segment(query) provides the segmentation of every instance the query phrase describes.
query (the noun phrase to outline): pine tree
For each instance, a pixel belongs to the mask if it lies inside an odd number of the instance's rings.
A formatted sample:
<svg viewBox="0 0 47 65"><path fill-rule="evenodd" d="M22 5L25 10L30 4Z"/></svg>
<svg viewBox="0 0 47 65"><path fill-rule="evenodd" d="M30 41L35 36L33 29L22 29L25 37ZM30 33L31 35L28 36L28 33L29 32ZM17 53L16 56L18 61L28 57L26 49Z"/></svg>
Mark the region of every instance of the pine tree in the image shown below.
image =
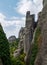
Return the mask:
<svg viewBox="0 0 47 65"><path fill-rule="evenodd" d="M8 41L5 34L1 25L0 23L0 57L2 61L3 65L11 65L10 58L9 45Z"/></svg>

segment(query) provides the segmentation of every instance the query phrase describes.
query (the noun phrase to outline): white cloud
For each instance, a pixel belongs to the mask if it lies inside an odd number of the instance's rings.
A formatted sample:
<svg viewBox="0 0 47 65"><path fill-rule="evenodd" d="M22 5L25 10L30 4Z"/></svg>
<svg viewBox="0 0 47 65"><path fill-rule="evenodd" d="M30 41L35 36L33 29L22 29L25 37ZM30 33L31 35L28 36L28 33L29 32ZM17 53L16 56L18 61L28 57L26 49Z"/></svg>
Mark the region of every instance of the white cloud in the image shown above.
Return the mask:
<svg viewBox="0 0 47 65"><path fill-rule="evenodd" d="M0 17L0 23L1 23L3 27L5 27L13 25L19 25L23 24L24 26L25 22L24 23L25 19L23 16L20 20L18 17L13 17L9 20L6 20L6 16L1 13L0 14L1 14Z"/></svg>
<svg viewBox="0 0 47 65"><path fill-rule="evenodd" d="M20 0L17 5L17 8L13 8L18 11L17 12L23 15L25 15L27 11L31 11L31 14L35 14L42 10L43 6L42 1L44 0Z"/></svg>
<svg viewBox="0 0 47 65"><path fill-rule="evenodd" d="M3 19L7 17L5 16L4 16L1 12L0 15L0 19Z"/></svg>
<svg viewBox="0 0 47 65"><path fill-rule="evenodd" d="M6 19L6 16L1 13L0 13L0 22L2 25L7 36L8 37L12 35L14 35L18 37L18 33L21 27L25 26L25 17L21 17L20 19L19 17L15 17L14 15L13 17L8 20ZM19 2L18 1L17 8L14 8L19 13L23 15L25 15L27 11L30 11L31 12L31 14L34 14L34 13L37 14L38 12L42 10L43 5L42 5L42 2L43 0L19 0ZM13 26L14 27L15 26L16 27L11 30L11 26ZM36 19L37 19L37 16ZM10 28L8 29L8 28ZM32 1L33 1L33 2ZM9 30L10 29L10 30Z"/></svg>
<svg viewBox="0 0 47 65"><path fill-rule="evenodd" d="M5 32L7 36L8 37L12 35L14 35L18 37L18 35L19 31L22 26L24 27L25 25L25 18L23 17L20 19L16 17L12 17L9 21L7 19L6 21L6 16L1 13L0 14L0 22L2 25ZM11 31L11 25L13 28ZM6 29L9 28L10 30ZM15 25L15 29L14 27Z"/></svg>
<svg viewBox="0 0 47 65"><path fill-rule="evenodd" d="M12 29L8 30L7 29L6 27L4 30L6 34L7 38L11 36L12 35L16 35L14 36L18 37L19 31L21 27L18 26L16 27L11 30Z"/></svg>

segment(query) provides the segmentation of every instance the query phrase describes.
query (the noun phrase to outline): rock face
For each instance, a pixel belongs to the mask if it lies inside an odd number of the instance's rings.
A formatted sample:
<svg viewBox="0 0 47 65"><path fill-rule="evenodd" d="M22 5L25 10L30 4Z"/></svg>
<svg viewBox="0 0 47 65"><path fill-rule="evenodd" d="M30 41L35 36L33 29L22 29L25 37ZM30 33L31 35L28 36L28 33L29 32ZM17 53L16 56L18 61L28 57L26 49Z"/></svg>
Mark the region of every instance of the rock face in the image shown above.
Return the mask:
<svg viewBox="0 0 47 65"><path fill-rule="evenodd" d="M15 50L13 55L15 56L13 57L18 57L20 55L21 49L16 49L18 50Z"/></svg>
<svg viewBox="0 0 47 65"><path fill-rule="evenodd" d="M38 18L38 27L40 27L41 30L41 36L42 36L41 45L40 44L39 50L35 60L34 65L47 65L47 0L43 0L43 5L44 5L44 8L43 8L42 12L39 13L39 18ZM23 48L24 48L24 52L26 54L25 60L28 63L26 65L29 65L29 61L30 61L30 53L31 52L30 49L31 49L31 42L32 42L32 40L35 40L33 39L34 35L33 34L34 34L34 31L37 24L37 23L35 23L35 21L34 21L34 15L30 15L30 12L28 11L26 15L26 25L25 28L23 28L23 32L22 31L20 32L20 36L19 37L20 37L20 40L22 40L22 42L20 42L20 46L22 46L23 45ZM23 44L22 43L23 43ZM22 44L22 45L21 44Z"/></svg>
<svg viewBox="0 0 47 65"><path fill-rule="evenodd" d="M33 37L34 25L34 15L30 15L30 14L29 10L26 15L26 23L25 34L25 38L24 49L24 53L27 55L25 57L26 65L28 64L29 65L30 58L31 54L31 49L30 51L31 47L31 42Z"/></svg>
<svg viewBox="0 0 47 65"><path fill-rule="evenodd" d="M8 40L10 44L11 43L12 43L16 41L16 37L14 36L10 36Z"/></svg>
<svg viewBox="0 0 47 65"><path fill-rule="evenodd" d="M30 15L30 11L29 10L26 14L26 23L25 28L21 28L20 32L19 33L19 37L20 41L19 44L19 48L23 48L24 50L25 55L26 54L25 60L27 64L26 65L28 64L29 65L30 58L31 52L31 44L33 37L33 33L35 29L36 25L37 27L37 21L36 23L34 19L35 15Z"/></svg>
<svg viewBox="0 0 47 65"><path fill-rule="evenodd" d="M34 28L33 29L34 25L34 15L30 15L30 14L29 10L26 15L26 22L25 35L25 40L24 49L24 53L28 54L29 51L31 47L31 40L32 42Z"/></svg>
<svg viewBox="0 0 47 65"><path fill-rule="evenodd" d="M45 7L47 4L47 0L43 0L43 6Z"/></svg>
<svg viewBox="0 0 47 65"><path fill-rule="evenodd" d="M30 11L29 10L26 14L26 23L25 28L21 28L21 29L19 33L19 39L20 39L18 48L21 50L23 47L24 51L25 55L26 53L25 59L26 65L29 65L31 52L31 49L32 45L31 47L32 44L30 43L34 41L33 37L34 39L35 33L35 29L37 25L37 21L36 24L34 20L34 15L30 15ZM40 27L41 31L42 40L41 41L41 45L40 45L38 53L35 60L34 65L47 65L47 0L43 0L43 3L44 7L42 11L42 12L39 13L38 23L38 27Z"/></svg>
<svg viewBox="0 0 47 65"><path fill-rule="evenodd" d="M20 39L18 47L19 48L21 49L24 48L24 41L25 37L24 39L25 33L24 29L26 29L22 27L20 31L19 32L19 41Z"/></svg>
<svg viewBox="0 0 47 65"><path fill-rule="evenodd" d="M43 4L44 2L44 7L42 11L39 16L39 20L37 21L40 23L38 23L41 29L42 41L41 46L39 50L38 54L36 58L35 63L34 65L47 65L47 0L44 0Z"/></svg>

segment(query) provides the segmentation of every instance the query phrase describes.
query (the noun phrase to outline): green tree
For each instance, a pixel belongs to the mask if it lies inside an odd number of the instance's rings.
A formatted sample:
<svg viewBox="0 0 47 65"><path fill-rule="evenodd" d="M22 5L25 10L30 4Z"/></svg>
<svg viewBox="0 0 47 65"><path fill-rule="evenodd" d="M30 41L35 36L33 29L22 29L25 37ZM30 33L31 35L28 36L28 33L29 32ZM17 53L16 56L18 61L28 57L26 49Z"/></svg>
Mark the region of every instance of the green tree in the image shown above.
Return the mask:
<svg viewBox="0 0 47 65"><path fill-rule="evenodd" d="M9 44L5 34L1 25L0 23L0 57L2 61L3 65L11 65L10 56L9 48Z"/></svg>

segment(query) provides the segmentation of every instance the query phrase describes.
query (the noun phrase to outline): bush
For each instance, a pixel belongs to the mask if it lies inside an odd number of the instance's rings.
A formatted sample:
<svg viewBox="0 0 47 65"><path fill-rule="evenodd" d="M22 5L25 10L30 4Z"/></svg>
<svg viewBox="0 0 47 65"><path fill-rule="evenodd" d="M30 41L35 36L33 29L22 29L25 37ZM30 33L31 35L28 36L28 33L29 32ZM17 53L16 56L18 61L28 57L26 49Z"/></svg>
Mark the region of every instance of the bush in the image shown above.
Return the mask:
<svg viewBox="0 0 47 65"><path fill-rule="evenodd" d="M12 54L11 57L12 65L25 65L24 59L25 55L23 51L23 50L22 48L21 53L18 57L14 57Z"/></svg>
<svg viewBox="0 0 47 65"><path fill-rule="evenodd" d="M22 59L24 58L20 56L17 57L15 58L16 57L11 57L12 65L25 65L24 61Z"/></svg>

